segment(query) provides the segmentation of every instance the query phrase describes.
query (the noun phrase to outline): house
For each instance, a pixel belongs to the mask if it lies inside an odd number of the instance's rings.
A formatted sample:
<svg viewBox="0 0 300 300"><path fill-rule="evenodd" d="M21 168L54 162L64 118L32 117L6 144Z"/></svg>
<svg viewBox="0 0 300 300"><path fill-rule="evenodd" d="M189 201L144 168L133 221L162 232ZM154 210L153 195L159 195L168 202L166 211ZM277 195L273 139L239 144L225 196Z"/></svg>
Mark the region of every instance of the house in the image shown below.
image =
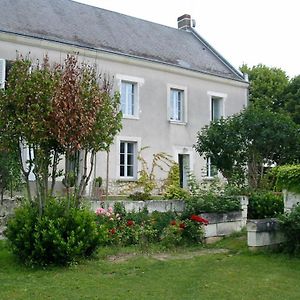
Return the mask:
<svg viewBox="0 0 300 300"><path fill-rule="evenodd" d="M40 59L47 53L51 60L61 62L67 53L78 52L80 57L87 61L96 63L100 71L108 73L114 78L114 87L121 92L121 109L123 113L123 128L116 138L109 155L109 188L111 193L121 193L122 184L137 180L142 163L137 159L138 152L144 147L151 147L143 152L143 158L151 165L152 155L161 151L170 155L180 166L181 185L186 187L188 170L193 172L198 179L215 176L209 160L199 156L193 148L198 131L212 120L237 113L247 105L248 81L193 29L190 15L186 14L178 18L178 28L172 28L107 10L82 4L69 0L0 0L0 62L15 60L16 52L29 53L32 59ZM106 153L98 153L96 159L97 167L94 176L106 178ZM159 171L156 178L163 179L167 175ZM2 82L6 71L2 68Z"/></svg>

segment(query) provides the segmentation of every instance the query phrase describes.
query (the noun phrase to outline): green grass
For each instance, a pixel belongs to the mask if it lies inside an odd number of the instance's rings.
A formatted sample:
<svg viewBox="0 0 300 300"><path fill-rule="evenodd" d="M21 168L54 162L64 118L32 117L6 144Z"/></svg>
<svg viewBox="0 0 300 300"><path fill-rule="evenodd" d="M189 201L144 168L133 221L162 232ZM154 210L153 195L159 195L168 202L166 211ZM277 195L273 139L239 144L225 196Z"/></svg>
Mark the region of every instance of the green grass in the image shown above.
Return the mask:
<svg viewBox="0 0 300 300"><path fill-rule="evenodd" d="M99 253L99 257L68 268L29 269L18 264L5 246L5 242L0 241L0 299L115 299L164 299L212 299L216 300L223 299L300 299L300 259L287 257L283 255L259 252L253 253L248 251L243 236L235 236L223 240L216 244L205 247L205 254L201 255L201 248L197 247L185 248L180 248L164 254L164 260L160 260L156 254L159 249L155 246L144 253L133 247L124 249L102 249ZM112 255L117 255L125 260L113 261L107 260ZM222 249L229 249L228 253L206 253Z"/></svg>

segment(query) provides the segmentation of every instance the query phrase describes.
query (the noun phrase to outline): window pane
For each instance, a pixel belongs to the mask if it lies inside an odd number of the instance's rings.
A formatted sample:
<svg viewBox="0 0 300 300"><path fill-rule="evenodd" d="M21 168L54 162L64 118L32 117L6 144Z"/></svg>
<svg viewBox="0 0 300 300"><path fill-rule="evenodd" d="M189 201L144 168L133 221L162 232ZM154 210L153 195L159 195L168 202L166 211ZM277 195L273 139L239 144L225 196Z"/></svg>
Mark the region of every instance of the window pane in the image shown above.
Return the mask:
<svg viewBox="0 0 300 300"><path fill-rule="evenodd" d="M124 166L120 166L120 176L123 177L125 176L124 170Z"/></svg>
<svg viewBox="0 0 300 300"><path fill-rule="evenodd" d="M127 166L127 176L129 177L133 177L133 166Z"/></svg>
<svg viewBox="0 0 300 300"><path fill-rule="evenodd" d="M125 164L125 155L124 154L120 154L120 164L123 165Z"/></svg>
<svg viewBox="0 0 300 300"><path fill-rule="evenodd" d="M223 100L220 98L212 98L211 110L212 114L211 118L214 122L215 121L221 118L223 114L222 115L222 110Z"/></svg>
<svg viewBox="0 0 300 300"><path fill-rule="evenodd" d="M129 153L133 154L133 152L134 144L132 143L127 143L127 153Z"/></svg>
<svg viewBox="0 0 300 300"><path fill-rule="evenodd" d="M122 142L120 144L120 153L125 153L125 144L126 143Z"/></svg>
<svg viewBox="0 0 300 300"><path fill-rule="evenodd" d="M122 81L121 84L121 109L124 115L134 115L135 111L135 101L136 83Z"/></svg>
<svg viewBox="0 0 300 300"><path fill-rule="evenodd" d="M128 156L127 154L127 164L129 165L133 165L133 155L129 154Z"/></svg>
<svg viewBox="0 0 300 300"><path fill-rule="evenodd" d="M183 100L184 95L184 91L181 90L171 89L170 94L170 119L173 120L179 121L183 121L183 104L184 98Z"/></svg>

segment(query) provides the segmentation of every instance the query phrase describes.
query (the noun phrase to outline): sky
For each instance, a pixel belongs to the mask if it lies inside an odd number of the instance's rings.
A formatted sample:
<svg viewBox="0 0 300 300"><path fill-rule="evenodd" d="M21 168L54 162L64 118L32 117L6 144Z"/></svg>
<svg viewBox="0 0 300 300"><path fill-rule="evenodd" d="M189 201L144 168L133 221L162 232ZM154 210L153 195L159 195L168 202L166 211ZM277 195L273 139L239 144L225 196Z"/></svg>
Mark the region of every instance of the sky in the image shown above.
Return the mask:
<svg viewBox="0 0 300 300"><path fill-rule="evenodd" d="M244 63L251 67L261 63L271 67L280 68L285 71L290 78L300 75L300 19L299 15L300 9L300 2L295 0L206 0L104 0L77 0L75 1L114 11L164 25L177 28L177 18L187 12L196 22L196 31L209 43L228 61L237 69Z"/></svg>

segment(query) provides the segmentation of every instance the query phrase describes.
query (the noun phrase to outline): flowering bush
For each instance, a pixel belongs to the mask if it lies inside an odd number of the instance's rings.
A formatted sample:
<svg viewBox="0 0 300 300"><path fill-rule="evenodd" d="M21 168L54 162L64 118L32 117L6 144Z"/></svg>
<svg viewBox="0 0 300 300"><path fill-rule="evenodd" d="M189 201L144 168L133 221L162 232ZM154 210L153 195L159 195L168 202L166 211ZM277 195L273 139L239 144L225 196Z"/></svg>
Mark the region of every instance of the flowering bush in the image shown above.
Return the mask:
<svg viewBox="0 0 300 300"><path fill-rule="evenodd" d="M166 213L156 212L150 214L145 210L136 213L134 212L127 213L123 211L122 214L115 213L113 208L103 209L105 208L98 208L96 212L100 243L103 245L121 245L123 246L135 244L143 244L143 245L155 242L160 242L166 247L175 246L184 243L202 243L204 236L203 225L207 225L208 221L200 216L194 215L187 219L180 219L180 216L173 212L164 212Z"/></svg>

